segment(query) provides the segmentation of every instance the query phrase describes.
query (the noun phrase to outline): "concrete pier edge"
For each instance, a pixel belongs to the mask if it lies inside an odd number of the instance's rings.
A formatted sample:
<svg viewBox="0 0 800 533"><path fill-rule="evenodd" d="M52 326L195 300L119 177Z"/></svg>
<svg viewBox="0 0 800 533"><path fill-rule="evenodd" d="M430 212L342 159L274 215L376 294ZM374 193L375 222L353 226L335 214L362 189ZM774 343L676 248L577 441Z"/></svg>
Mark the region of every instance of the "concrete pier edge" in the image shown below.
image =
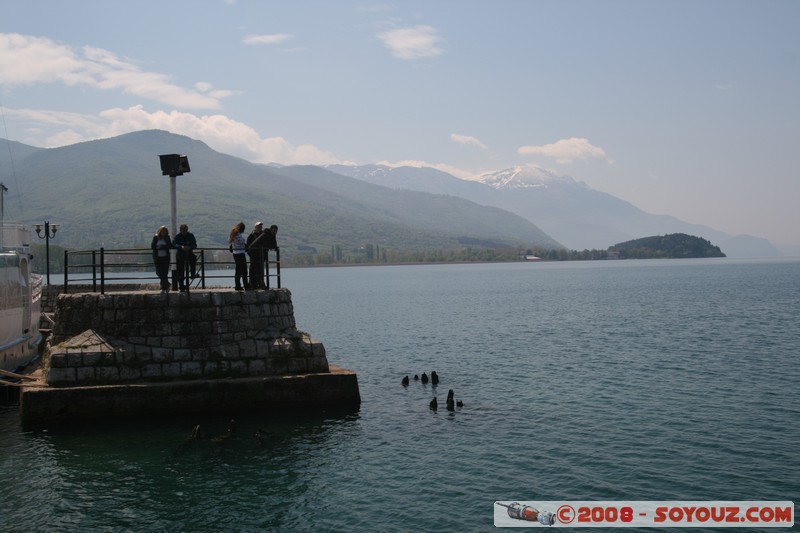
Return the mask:
<svg viewBox="0 0 800 533"><path fill-rule="evenodd" d="M132 416L172 415L183 413L227 413L243 410L358 408L361 401L356 373L328 363L326 351L322 343L296 328L291 292L287 288L242 292L215 287L186 294L163 294L134 287L119 287L117 291L101 294L91 291L49 294L47 309L53 316L41 367L40 379L21 388L19 397L21 422L31 423Z"/></svg>
<svg viewBox="0 0 800 533"><path fill-rule="evenodd" d="M361 402L356 373L330 364L330 372L312 374L165 382L68 387L23 387L20 397L20 416L23 423L60 421L65 420L140 415L171 415L185 413L227 413L239 410L333 407L358 408Z"/></svg>

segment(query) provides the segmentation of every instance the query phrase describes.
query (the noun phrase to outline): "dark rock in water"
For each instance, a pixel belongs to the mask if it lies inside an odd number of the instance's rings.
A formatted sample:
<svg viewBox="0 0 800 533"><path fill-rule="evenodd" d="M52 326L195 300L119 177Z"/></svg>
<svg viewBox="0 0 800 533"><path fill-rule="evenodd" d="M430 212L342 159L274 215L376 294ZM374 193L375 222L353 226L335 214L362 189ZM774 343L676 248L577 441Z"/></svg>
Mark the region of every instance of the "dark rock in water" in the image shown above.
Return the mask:
<svg viewBox="0 0 800 533"><path fill-rule="evenodd" d="M185 440L183 444L186 445L190 445L195 443L200 440L204 436L201 432L200 425L195 425L190 434Z"/></svg>
<svg viewBox="0 0 800 533"><path fill-rule="evenodd" d="M454 390L452 389L451 388L448 392L446 403L447 409L449 411L455 411Z"/></svg>
<svg viewBox="0 0 800 533"><path fill-rule="evenodd" d="M463 407L463 402L462 400L458 400L456 403L457 407Z"/></svg>
<svg viewBox="0 0 800 533"><path fill-rule="evenodd" d="M421 377L421 382L424 384L428 383L429 379L426 373L423 373Z"/></svg>
<svg viewBox="0 0 800 533"><path fill-rule="evenodd" d="M431 381L433 385L437 385L439 382L439 377L436 371L432 371L431 376Z"/></svg>
<svg viewBox="0 0 800 533"><path fill-rule="evenodd" d="M192 430L189 436L186 437L184 441L175 448L172 452L174 454L183 453L193 449L201 444L201 439L203 436L200 430L200 425L196 425Z"/></svg>
<svg viewBox="0 0 800 533"><path fill-rule="evenodd" d="M435 396L431 401L429 405L430 409L431 409L435 411L438 409L438 402Z"/></svg>
<svg viewBox="0 0 800 533"><path fill-rule="evenodd" d="M236 421L233 419L231 419L225 433L219 436L212 438L212 444L217 445L223 444L230 440L231 438L236 437L238 429Z"/></svg>
<svg viewBox="0 0 800 533"><path fill-rule="evenodd" d="M402 385L404 386L408 386L409 384L409 378L410 377L406 376L402 379Z"/></svg>
<svg viewBox="0 0 800 533"><path fill-rule="evenodd" d="M413 378L416 382L417 381L419 380L419 376L415 374Z"/></svg>

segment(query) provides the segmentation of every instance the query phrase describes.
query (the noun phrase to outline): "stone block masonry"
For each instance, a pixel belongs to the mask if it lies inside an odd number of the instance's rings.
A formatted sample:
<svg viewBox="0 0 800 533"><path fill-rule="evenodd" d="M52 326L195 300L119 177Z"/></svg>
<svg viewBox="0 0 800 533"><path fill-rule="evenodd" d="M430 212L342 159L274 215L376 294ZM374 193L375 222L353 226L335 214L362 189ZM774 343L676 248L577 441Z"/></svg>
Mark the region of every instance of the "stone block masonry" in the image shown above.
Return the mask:
<svg viewBox="0 0 800 533"><path fill-rule="evenodd" d="M228 289L210 289L188 293L161 293L149 291L61 294L55 302L54 321L44 358L43 374L49 387L70 387L157 382L165 382L327 373L329 368L324 346L308 334L296 329L290 290L284 289L239 292Z"/></svg>

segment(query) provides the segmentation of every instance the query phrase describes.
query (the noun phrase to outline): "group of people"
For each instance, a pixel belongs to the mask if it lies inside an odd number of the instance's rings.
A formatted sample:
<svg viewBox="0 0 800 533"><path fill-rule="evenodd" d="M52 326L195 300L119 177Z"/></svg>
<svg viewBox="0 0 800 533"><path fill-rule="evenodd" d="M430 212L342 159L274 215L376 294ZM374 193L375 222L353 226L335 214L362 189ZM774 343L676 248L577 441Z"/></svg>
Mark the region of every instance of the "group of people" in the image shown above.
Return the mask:
<svg viewBox="0 0 800 533"><path fill-rule="evenodd" d="M233 227L228 238L229 250L233 255L235 266L235 290L256 289L265 289L264 264L267 259L268 250L278 250L277 239L278 225L272 225L268 230L264 230L263 223L259 221L255 225L253 230L246 238L244 234L246 227L243 221ZM156 273L160 280L161 293L170 291L169 273L170 267L170 250L176 249L177 276L180 292L187 292L190 284L197 276L196 263L197 257L194 251L197 247L196 237L189 232L187 224L181 224L179 233L171 240L167 226L161 226L153 237L151 246ZM250 256L249 272L245 253Z"/></svg>
<svg viewBox="0 0 800 533"><path fill-rule="evenodd" d="M264 266L268 250L278 250L277 239L278 226L273 224L266 232L261 221L257 221L253 230L245 239L245 224L241 222L232 228L228 239L229 249L233 255L235 263L235 290L258 289L265 289ZM250 256L249 277L248 282L248 268L245 253Z"/></svg>
<svg viewBox="0 0 800 533"><path fill-rule="evenodd" d="M156 272L160 280L161 293L169 292L170 249L177 249L176 257L178 282L181 292L187 292L190 281L197 277L196 266L197 257L193 252L198 246L194 235L188 231L188 224L181 224L179 233L174 239L170 238L169 231L166 226L161 226L153 237L151 245Z"/></svg>

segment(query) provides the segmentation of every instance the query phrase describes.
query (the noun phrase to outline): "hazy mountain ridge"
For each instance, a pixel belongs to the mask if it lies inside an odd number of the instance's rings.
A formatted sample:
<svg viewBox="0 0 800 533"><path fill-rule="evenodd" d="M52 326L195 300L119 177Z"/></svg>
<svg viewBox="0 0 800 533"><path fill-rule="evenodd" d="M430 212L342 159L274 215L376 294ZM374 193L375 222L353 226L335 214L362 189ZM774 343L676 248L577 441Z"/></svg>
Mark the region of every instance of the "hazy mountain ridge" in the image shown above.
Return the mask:
<svg viewBox="0 0 800 533"><path fill-rule="evenodd" d="M477 203L499 207L524 217L570 249L606 249L614 243L650 236L674 233L685 233L705 238L717 245L730 257L773 256L781 255L780 251L766 239L744 235L732 236L707 226L688 223L668 215L656 215L644 212L630 203L606 193L592 189L582 182L538 167L518 167L481 174L476 181L464 180L435 169L410 167L348 166L328 166L331 170L369 182L379 182L388 186L459 196Z"/></svg>
<svg viewBox="0 0 800 533"><path fill-rule="evenodd" d="M562 246L524 218L495 207L476 204L458 196L447 196L410 190L392 190L391 201L387 204L384 200L387 188L381 186L365 187L363 182L319 167L308 166L306 167L285 167L281 173L297 181L327 190L335 194L344 194L353 199L358 198L372 206L380 204L383 211L399 218L410 217L423 226L450 232L464 231L473 234L480 234L494 238L512 237L516 239L530 239L533 235L537 241L546 243L548 248ZM506 226L509 221L512 225Z"/></svg>
<svg viewBox="0 0 800 533"><path fill-rule="evenodd" d="M397 249L434 248L462 248L464 241L490 247L542 246L549 248L562 246L524 218L494 207L474 204L459 198L409 191L396 191L336 174L317 167L259 165L215 151L200 141L162 131L149 130L52 149L38 149L18 143L9 144L16 179L6 198L6 220L17 220L31 224L47 220L62 224L54 243L72 248L149 246L150 238L160 224L170 225L170 202L169 177L161 175L158 155L168 153L187 154L192 171L177 178L178 220L189 223L201 246L224 247L230 227L243 220L249 233L255 220L279 224L281 251L316 250L328 251L335 244L350 248L372 243ZM0 151L0 174L11 173L9 151Z"/></svg>
<svg viewBox="0 0 800 533"><path fill-rule="evenodd" d="M517 167L481 175L481 181L467 181L436 169L371 165L329 167L261 165L214 151L201 141L163 131L149 130L47 150L9 140L7 150L0 150L0 179L10 188L5 199L6 219L34 223L48 220L63 224L55 243L76 247L129 247L134 243L147 244L157 225L169 224L169 177L161 176L158 155L165 153L188 154L192 172L178 178L178 219L188 220L204 246L223 245L230 227L242 219L250 229L254 220L282 224L284 244L313 249L339 243L348 246L370 243L401 247L460 247L466 242L480 242L491 247L516 246L566 247L572 249L605 249L612 244L646 236L685 233L709 239L731 257L781 255L768 240L749 236L732 236L705 226L690 224L666 215L651 215L616 197L592 189L570 177L531 167Z"/></svg>
<svg viewBox="0 0 800 533"><path fill-rule="evenodd" d="M512 168L483 173L475 180L498 190L506 190L536 188L545 188L553 186L572 187L586 187L586 185L566 175L559 175L552 171L539 167L528 167L518 166Z"/></svg>

